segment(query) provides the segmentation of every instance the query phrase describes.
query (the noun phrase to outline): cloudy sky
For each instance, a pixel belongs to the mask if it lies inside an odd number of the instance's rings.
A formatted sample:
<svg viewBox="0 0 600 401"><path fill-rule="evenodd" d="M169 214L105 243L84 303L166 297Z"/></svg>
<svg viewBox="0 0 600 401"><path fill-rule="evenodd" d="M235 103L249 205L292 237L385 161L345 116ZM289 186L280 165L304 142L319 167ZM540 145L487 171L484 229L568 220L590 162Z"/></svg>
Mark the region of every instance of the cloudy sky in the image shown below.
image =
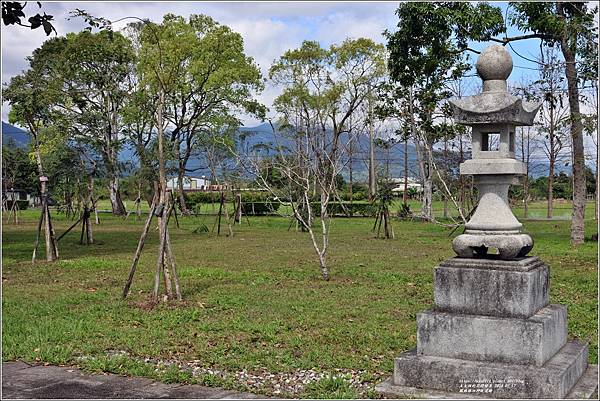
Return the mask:
<svg viewBox="0 0 600 401"><path fill-rule="evenodd" d="M317 40L324 46L340 42L347 38L366 37L385 44L382 32L386 29L393 31L397 20L394 12L399 2L358 2L303 2L299 1L285 2L104 2L81 2L43 2L42 11L54 16L54 25L59 35L82 30L85 26L82 20L68 20L69 12L77 8L86 10L93 15L115 20L127 16L134 16L160 22L164 14L171 13L186 16L193 14L206 14L240 33L244 39L246 53L254 58L265 73L273 61L287 50L298 47L304 40ZM31 30L24 27L2 25L2 82L7 83L11 78L27 67L26 57L47 39L42 29ZM511 79L519 80L525 75L530 75L535 66L513 54L515 67ZM531 57L536 53L535 41L525 41L512 45L520 54ZM278 92L277 88L268 87L259 97L268 107ZM36 2L29 2L25 9L28 16L38 12ZM6 121L9 108L5 102L2 109L2 119ZM123 28L127 21L115 25L116 29ZM473 44L474 48L480 49L487 44ZM503 2L497 4L505 10L507 4ZM253 120L245 120L246 125L255 124Z"/></svg>

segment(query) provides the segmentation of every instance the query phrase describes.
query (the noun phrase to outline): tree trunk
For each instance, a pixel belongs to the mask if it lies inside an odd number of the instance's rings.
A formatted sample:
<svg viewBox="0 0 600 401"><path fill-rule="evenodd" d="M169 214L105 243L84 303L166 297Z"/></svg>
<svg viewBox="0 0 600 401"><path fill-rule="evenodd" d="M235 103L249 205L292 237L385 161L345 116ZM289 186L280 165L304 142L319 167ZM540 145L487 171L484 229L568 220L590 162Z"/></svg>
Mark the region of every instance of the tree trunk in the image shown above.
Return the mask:
<svg viewBox="0 0 600 401"><path fill-rule="evenodd" d="M584 235L586 195L585 160L583 134L583 126L581 118L579 100L578 77L575 62L575 52L577 44L577 31L567 32L568 27L566 27L561 42L561 48L565 61L565 67L567 82L570 113L572 147L573 159L572 163L573 181L573 207L571 227L571 245L578 245L584 243ZM557 11L560 16L564 17L564 4L558 1L557 6Z"/></svg>
<svg viewBox="0 0 600 401"><path fill-rule="evenodd" d="M554 157L550 157L549 173L548 180L547 203L547 218L552 220L553 216L553 192L554 172L555 162Z"/></svg>
<svg viewBox="0 0 600 401"><path fill-rule="evenodd" d="M178 172L178 197L180 205L180 210L182 214L187 215L190 213L186 203L184 191L184 164L183 167L180 161Z"/></svg>
<svg viewBox="0 0 600 401"><path fill-rule="evenodd" d="M448 167L448 144L447 137L444 137L444 163L446 170ZM443 215L444 219L448 219L448 197L445 193L444 195L443 204Z"/></svg>
<svg viewBox="0 0 600 401"><path fill-rule="evenodd" d="M600 188L600 175L598 175L598 153L596 153L596 190L594 198L594 217L596 221L600 220L600 216L599 211L600 213L600 209L598 206L598 191Z"/></svg>
<svg viewBox="0 0 600 401"><path fill-rule="evenodd" d="M414 141L421 175L423 184L421 213L423 218L429 220L433 220L432 207L432 180L431 157L432 151L429 152L430 149L424 149L422 148L429 145L425 137L422 142L418 137L416 130L413 105L413 90L411 86L409 94L409 109L411 124L411 134ZM425 159L425 153L427 153L427 162Z"/></svg>
<svg viewBox="0 0 600 401"><path fill-rule="evenodd" d="M372 102L370 97L368 101L369 111L369 173L369 199L372 200L375 196L377 190L376 187L375 150L374 152L374 136L372 108Z"/></svg>
<svg viewBox="0 0 600 401"><path fill-rule="evenodd" d="M235 210L234 221L239 224L241 224L242 218L242 203L241 192L240 194L239 192L235 194Z"/></svg>
<svg viewBox="0 0 600 401"><path fill-rule="evenodd" d="M433 220L434 216L433 217L432 200L433 188L431 162L427 161L423 163L424 180L422 204L422 212L424 217L430 220Z"/></svg>
<svg viewBox="0 0 600 401"><path fill-rule="evenodd" d="M327 209L329 197L322 189L321 194L321 209L320 216L321 224L322 246L320 252L317 248L317 252L319 256L320 266L321 271L323 279L327 281L329 280L329 274L327 266L326 259L328 247L328 220L329 218Z"/></svg>
<svg viewBox="0 0 600 401"><path fill-rule="evenodd" d="M408 196L408 141L408 137L406 137L404 141L404 186L403 199L403 203L406 207L407 204Z"/></svg>
<svg viewBox="0 0 600 401"><path fill-rule="evenodd" d="M158 198L158 223L160 240L154 280L153 299L156 303L158 300L160 281L160 275L163 274L167 299L173 297L173 289L169 269L165 262L165 258L172 254L170 249L166 248L170 246L167 241L168 235L168 217L171 211L170 199L167 195L166 186L166 170L164 152L164 129L163 125L164 89L160 86L157 108L157 122L159 171ZM174 264L170 268L175 269Z"/></svg>
<svg viewBox="0 0 600 401"><path fill-rule="evenodd" d="M350 216L353 216L353 159L353 148L352 150L353 145L351 143L349 150L350 150L349 155L349 184L348 188L349 192L349 198L350 210L349 212Z"/></svg>
<svg viewBox="0 0 600 401"><path fill-rule="evenodd" d="M40 150L40 145L37 138L37 134L32 123L30 123L29 128L34 140L34 151L40 179L41 188L42 212L40 224L43 220L46 256L46 260L50 262L58 259L58 248L54 233L52 226L48 203L47 179L44 175L43 167ZM37 249L37 241L34 249L32 261L34 261Z"/></svg>
<svg viewBox="0 0 600 401"><path fill-rule="evenodd" d="M428 146L427 142L422 143L418 138L415 138L415 146L417 154L418 162L423 184L421 203L421 212L424 219L433 220L432 203L432 196L433 188L431 163L429 153L422 146Z"/></svg>
<svg viewBox="0 0 600 401"><path fill-rule="evenodd" d="M90 212L92 207L94 207L93 202L93 178L91 174L88 177L88 184L87 188L88 192L87 197L84 208L84 212L86 215L82 223L86 225L87 239L87 244L93 244L93 231L92 224L90 218Z"/></svg>
<svg viewBox="0 0 600 401"><path fill-rule="evenodd" d="M126 214L125 208L121 198L119 187L119 179L117 175L112 171L109 176L108 187L112 210L113 215L117 216L121 216Z"/></svg>

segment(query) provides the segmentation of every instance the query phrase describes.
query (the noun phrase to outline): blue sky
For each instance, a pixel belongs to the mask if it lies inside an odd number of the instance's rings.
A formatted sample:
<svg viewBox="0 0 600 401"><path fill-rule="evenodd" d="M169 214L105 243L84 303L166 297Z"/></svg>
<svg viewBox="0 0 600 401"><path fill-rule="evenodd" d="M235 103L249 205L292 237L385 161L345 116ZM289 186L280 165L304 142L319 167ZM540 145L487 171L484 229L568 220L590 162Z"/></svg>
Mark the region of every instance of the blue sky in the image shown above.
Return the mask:
<svg viewBox="0 0 600 401"><path fill-rule="evenodd" d="M69 12L77 8L84 9L94 15L114 20L127 16L146 18L159 22L165 13L173 13L185 16L202 13L209 15L221 23L229 26L243 36L246 53L254 58L265 74L272 61L289 49L298 47L303 40L317 40L324 46L343 41L347 37L367 37L381 43L385 43L382 33L385 29L394 30L397 19L394 12L399 2L358 2L303 2L299 1L285 2L81 2L43 2L43 11L54 16L56 29L60 35L83 29L85 25L81 20L67 20ZM47 38L41 29L33 30L18 26L2 27L2 83L8 82L11 77L21 72L27 65L25 58ZM535 73L535 64L520 58L513 53L514 69L510 80L519 81ZM537 39L514 43L514 49L525 56L534 58L539 49ZM269 107L279 90L269 86L258 98ZM37 5L31 1L25 9L30 13L37 13ZM1 119L6 120L9 108L4 102ZM473 43L472 48L483 49L488 43ZM498 6L505 10L507 2L496 2ZM257 122L249 119L244 122L251 125ZM117 29L124 26L127 22L116 24ZM509 30L509 35L516 33Z"/></svg>

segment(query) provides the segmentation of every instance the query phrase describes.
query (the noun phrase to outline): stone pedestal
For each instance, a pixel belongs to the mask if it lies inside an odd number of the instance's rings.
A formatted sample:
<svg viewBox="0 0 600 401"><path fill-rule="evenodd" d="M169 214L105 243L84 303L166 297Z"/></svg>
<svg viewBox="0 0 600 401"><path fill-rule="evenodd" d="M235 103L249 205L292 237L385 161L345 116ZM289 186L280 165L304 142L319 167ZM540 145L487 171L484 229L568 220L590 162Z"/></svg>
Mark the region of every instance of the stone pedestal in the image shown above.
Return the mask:
<svg viewBox="0 0 600 401"><path fill-rule="evenodd" d="M483 82L483 93L449 101L454 110L455 122L472 127L472 159L460 164L460 174L472 176L479 193L479 201L465 226L465 232L453 239L452 248L459 257L442 262L434 271L434 288L435 308L417 314L417 349L403 354L395 360L393 377L375 388L381 392L398 397L408 396L444 398L471 396L499 398L563 398L567 396L589 397L597 387L597 366L588 367L588 344L567 341L567 310L563 305L549 305L549 268L536 257L525 257L533 248L533 239L522 231L523 226L513 214L508 201L509 186L518 184L518 177L527 173L523 163L515 159L515 134L517 126L532 126L540 103L527 102L508 93L507 80L513 68L511 56L503 46L492 45L482 52L475 66Z"/></svg>
<svg viewBox="0 0 600 401"><path fill-rule="evenodd" d="M535 256L508 261L490 257L486 259L454 258L441 263L434 271L435 308L417 314L417 349L401 354L395 361L393 377L377 387L380 392L397 396L425 394L416 390L440 392L435 398L453 394L465 394L495 398L565 398L588 369L588 344L567 341L567 311L565 306L548 304L549 268Z"/></svg>

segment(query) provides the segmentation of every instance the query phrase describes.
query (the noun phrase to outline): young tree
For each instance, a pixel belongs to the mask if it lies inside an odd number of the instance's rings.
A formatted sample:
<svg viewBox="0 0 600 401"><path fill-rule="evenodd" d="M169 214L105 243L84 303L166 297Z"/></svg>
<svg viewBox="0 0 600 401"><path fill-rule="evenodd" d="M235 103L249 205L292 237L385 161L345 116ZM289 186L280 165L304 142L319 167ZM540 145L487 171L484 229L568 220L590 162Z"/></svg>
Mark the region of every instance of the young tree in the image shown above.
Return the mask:
<svg viewBox="0 0 600 401"><path fill-rule="evenodd" d="M570 141L568 129L569 111L564 83L564 70L554 48L545 47L540 65L539 79L532 86L533 98L542 102L542 107L539 112L537 125L540 132L547 139L542 145L549 162L547 204L547 218L553 218L553 186L556 164L564 154L570 147Z"/></svg>
<svg viewBox="0 0 600 401"><path fill-rule="evenodd" d="M526 173L523 179L523 202L524 212L523 217L528 219L529 215L530 187L531 187L531 173L533 172L532 159L539 150L539 131L530 126L523 126L518 128L520 140L517 143L516 153L521 155L521 160L525 165L526 169Z"/></svg>
<svg viewBox="0 0 600 401"><path fill-rule="evenodd" d="M573 210L571 228L571 244L576 245L584 243L584 221L586 199L585 154L583 135L583 123L580 108L580 90L579 85L584 81L597 79L597 61L598 57L597 48L598 29L594 19L599 9L584 2L511 2L510 7L514 11L510 18L512 23L524 32L532 32L521 36L507 37L496 40L505 44L518 40L537 38L549 46L559 46L564 60L570 115L570 130L572 146L573 196Z"/></svg>
<svg viewBox="0 0 600 401"><path fill-rule="evenodd" d="M349 40L324 50L317 42L304 41L300 48L288 51L273 64L270 70L270 77L285 89L275 102L275 108L281 114L282 126L289 128L289 137L279 145L278 167L288 182L286 198L291 200L295 217L308 232L319 261L322 277L328 281L327 255L329 244L329 229L330 219L328 206L336 191L336 178L340 171L344 141L354 140L348 134L351 115L368 99L372 89L385 74L385 57L384 48L369 39ZM313 211L310 205L313 192L318 194L320 234L316 233L313 227ZM286 147L285 155L282 149Z"/></svg>
<svg viewBox="0 0 600 401"><path fill-rule="evenodd" d="M18 146L11 140L2 144L2 184L3 198L7 190L14 189L24 190L30 193L38 191L36 167L35 163L29 158L27 150Z"/></svg>
<svg viewBox="0 0 600 401"><path fill-rule="evenodd" d="M157 144L156 129L154 122L156 94L151 92L147 86L143 84L136 64L132 65L127 75L127 85L130 89L128 101L123 108L123 134L125 142L134 150L139 161L139 167L136 173L138 181L138 196L141 202L142 192L149 206L152 202L154 188L153 183L158 180L157 170L158 170L156 151ZM143 21L129 23L123 33L130 39L135 53L136 61L139 57L141 46L141 36L144 25Z"/></svg>
<svg viewBox="0 0 600 401"><path fill-rule="evenodd" d="M181 17L167 15L162 23L165 28L178 31L178 35L167 37L162 45L172 50L169 56L171 63L177 66L178 73L172 90L165 99L165 117L169 123L172 151L176 156L180 206L183 213L188 213L183 192L183 183L188 160L197 147L202 136L208 131L218 129L225 119L230 126L241 125L237 116L243 113L249 113L259 118L263 117L265 109L252 96L263 89L260 70L251 58L245 55L242 36L205 15L192 15L188 21ZM178 43L167 43L167 40L176 40Z"/></svg>

